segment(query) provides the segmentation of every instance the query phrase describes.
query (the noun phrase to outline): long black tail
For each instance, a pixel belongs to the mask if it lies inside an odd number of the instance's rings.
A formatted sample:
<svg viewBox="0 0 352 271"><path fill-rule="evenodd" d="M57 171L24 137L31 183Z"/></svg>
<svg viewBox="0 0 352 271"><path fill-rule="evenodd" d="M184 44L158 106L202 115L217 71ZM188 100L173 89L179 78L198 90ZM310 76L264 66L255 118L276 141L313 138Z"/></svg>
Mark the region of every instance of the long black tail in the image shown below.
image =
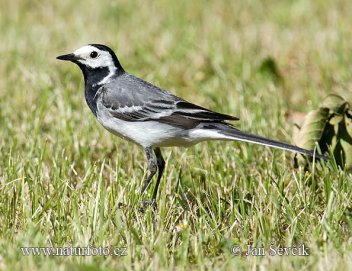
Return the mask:
<svg viewBox="0 0 352 271"><path fill-rule="evenodd" d="M328 160L330 158L326 156L318 154L317 152L311 150L307 150L302 148L285 143L270 139L260 136L240 131L231 125L224 123L219 124L211 124L209 128L221 130L219 132L229 137L230 140L236 140L241 141L258 144L262 145L290 151L308 155L314 157Z"/></svg>

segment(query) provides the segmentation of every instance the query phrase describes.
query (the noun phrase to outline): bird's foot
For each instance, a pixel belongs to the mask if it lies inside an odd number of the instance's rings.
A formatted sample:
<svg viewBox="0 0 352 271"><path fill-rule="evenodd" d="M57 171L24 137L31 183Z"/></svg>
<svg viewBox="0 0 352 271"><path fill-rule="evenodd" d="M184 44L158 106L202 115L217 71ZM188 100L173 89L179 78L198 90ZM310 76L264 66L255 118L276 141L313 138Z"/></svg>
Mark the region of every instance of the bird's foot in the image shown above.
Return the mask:
<svg viewBox="0 0 352 271"><path fill-rule="evenodd" d="M128 205L122 202L118 202L118 204L117 208L120 209L124 209L130 206L128 206Z"/></svg>
<svg viewBox="0 0 352 271"><path fill-rule="evenodd" d="M154 211L157 209L157 205L155 200L153 199L154 200L149 200L141 201L141 204L139 208L138 207L139 212L143 213L145 212L147 208L152 207Z"/></svg>

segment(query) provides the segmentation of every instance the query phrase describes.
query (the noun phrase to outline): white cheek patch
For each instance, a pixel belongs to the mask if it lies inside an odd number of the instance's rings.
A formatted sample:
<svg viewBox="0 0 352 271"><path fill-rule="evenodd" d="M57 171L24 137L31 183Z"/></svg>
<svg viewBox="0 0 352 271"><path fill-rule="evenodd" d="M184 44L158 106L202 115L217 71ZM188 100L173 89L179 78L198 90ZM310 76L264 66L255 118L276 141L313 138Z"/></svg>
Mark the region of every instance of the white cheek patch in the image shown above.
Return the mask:
<svg viewBox="0 0 352 271"><path fill-rule="evenodd" d="M115 68L115 66L112 58L109 52L99 50L99 49L93 46L89 45L79 48L72 53L82 59L78 60L82 64L92 68L105 67L109 67L109 71ZM98 57L96 58L91 58L90 55L92 51L96 51L98 53Z"/></svg>
<svg viewBox="0 0 352 271"><path fill-rule="evenodd" d="M94 69L95 68L102 67L104 67L109 66L107 65L103 62L99 61L99 63L95 58L95 61L91 59L81 59L77 61L81 63L84 65Z"/></svg>
<svg viewBox="0 0 352 271"><path fill-rule="evenodd" d="M93 69L100 68L106 68L106 66L109 70L109 74L106 76L101 80L93 85L94 86L98 85L102 85L110 81L110 80L116 72L116 67L112 57L110 53L106 51L102 50L90 45L88 45L80 48L73 52L73 54L80 58L79 59L78 62L85 66ZM95 51L99 54L96 58L92 58L90 55L93 51Z"/></svg>

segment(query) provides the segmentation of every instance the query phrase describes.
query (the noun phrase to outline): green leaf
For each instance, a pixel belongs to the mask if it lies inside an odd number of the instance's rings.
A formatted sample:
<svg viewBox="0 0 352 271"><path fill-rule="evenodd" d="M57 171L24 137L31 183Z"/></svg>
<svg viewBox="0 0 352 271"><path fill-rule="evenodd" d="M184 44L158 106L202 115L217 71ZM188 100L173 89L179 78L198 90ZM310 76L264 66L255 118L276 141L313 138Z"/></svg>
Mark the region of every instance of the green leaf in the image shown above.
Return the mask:
<svg viewBox="0 0 352 271"><path fill-rule="evenodd" d="M307 149L313 149L315 146L315 142L318 142L320 149L323 153L331 147L337 165L344 169L352 170L352 116L349 103L340 96L333 94L326 97L323 101L321 107L308 113L300 130L294 138L294 141L297 146ZM299 157L298 162L302 163L306 161Z"/></svg>
<svg viewBox="0 0 352 271"><path fill-rule="evenodd" d="M335 147L334 152L335 158L338 163L339 164L344 168L349 171L351 171L352 169L352 119L346 116L344 119L345 121L340 124L338 128L339 128L338 133L337 132L338 139L336 140L340 141L340 149Z"/></svg>
<svg viewBox="0 0 352 271"><path fill-rule="evenodd" d="M335 112L337 112L340 107L345 101L341 96L334 94L330 94L324 98L321 104L321 107L324 107L329 109Z"/></svg>
<svg viewBox="0 0 352 271"><path fill-rule="evenodd" d="M325 108L320 108L312 111L308 113L300 130L294 137L294 141L296 145L302 148L309 149L314 149L315 145L315 142L319 142L322 136L327 123L329 119L329 109L324 107Z"/></svg>
<svg viewBox="0 0 352 271"><path fill-rule="evenodd" d="M332 125L336 125L342 121L344 120L344 116L339 114L335 115L334 115L330 118L329 123Z"/></svg>

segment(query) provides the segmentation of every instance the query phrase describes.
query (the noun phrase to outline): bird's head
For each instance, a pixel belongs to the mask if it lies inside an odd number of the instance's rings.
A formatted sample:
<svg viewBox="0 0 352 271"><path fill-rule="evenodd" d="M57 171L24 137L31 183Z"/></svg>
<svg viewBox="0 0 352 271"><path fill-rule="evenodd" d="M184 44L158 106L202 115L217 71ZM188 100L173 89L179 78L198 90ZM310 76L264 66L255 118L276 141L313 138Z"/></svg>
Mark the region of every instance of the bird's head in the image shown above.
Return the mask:
<svg viewBox="0 0 352 271"><path fill-rule="evenodd" d="M85 78L87 81L87 77L95 77L92 81L100 80L100 77L106 77L124 71L121 65L114 52L108 47L104 45L98 44L90 44L79 48L72 53L67 54L58 56L57 59L61 60L70 61L76 64L80 67L83 72Z"/></svg>
<svg viewBox="0 0 352 271"><path fill-rule="evenodd" d="M84 67L90 69L100 69L104 68L115 69L113 68L122 70L121 64L119 62L114 52L108 47L104 45L98 44L90 44L79 48L72 53L58 56L57 59L62 60L70 61L75 63L81 67Z"/></svg>

